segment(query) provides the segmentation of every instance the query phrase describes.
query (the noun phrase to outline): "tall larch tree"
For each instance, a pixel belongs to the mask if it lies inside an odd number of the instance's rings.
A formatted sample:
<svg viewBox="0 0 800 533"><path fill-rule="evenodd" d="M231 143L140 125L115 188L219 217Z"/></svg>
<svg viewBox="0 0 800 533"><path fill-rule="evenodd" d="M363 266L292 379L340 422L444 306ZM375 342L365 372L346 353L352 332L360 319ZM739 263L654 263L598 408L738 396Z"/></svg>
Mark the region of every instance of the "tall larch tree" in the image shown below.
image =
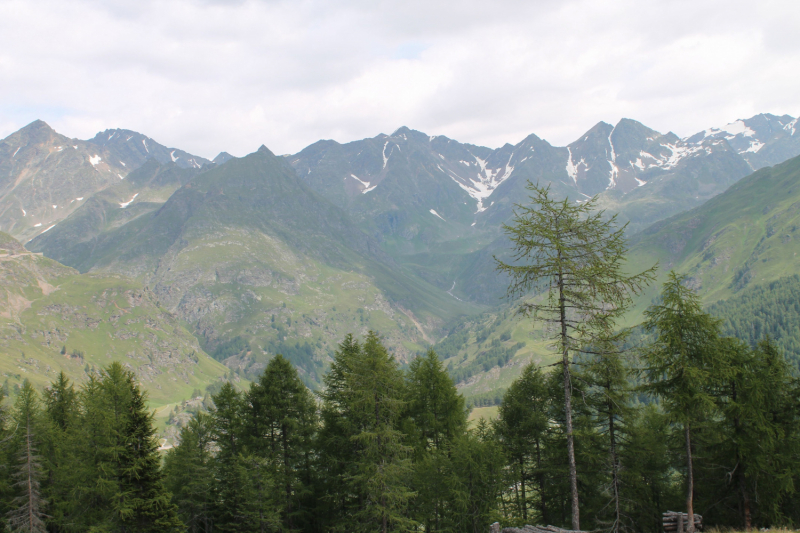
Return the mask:
<svg viewBox="0 0 800 533"><path fill-rule="evenodd" d="M624 273L624 263L627 250L624 227L617 227L616 216L609 217L602 211L597 211L597 197L581 203L564 199L559 201L553 198L549 187L540 187L529 182L526 188L531 194L527 205L517 205L512 222L502 227L513 245L512 261L506 262L495 258L498 270L510 277L508 297L528 297L519 304L518 313L546 323L553 343L561 358L566 419L567 449L571 498L571 521L573 530L580 530L580 512L572 414L572 357L586 346L614 339L617 321L630 305L631 298L652 280L655 267L634 275Z"/></svg>

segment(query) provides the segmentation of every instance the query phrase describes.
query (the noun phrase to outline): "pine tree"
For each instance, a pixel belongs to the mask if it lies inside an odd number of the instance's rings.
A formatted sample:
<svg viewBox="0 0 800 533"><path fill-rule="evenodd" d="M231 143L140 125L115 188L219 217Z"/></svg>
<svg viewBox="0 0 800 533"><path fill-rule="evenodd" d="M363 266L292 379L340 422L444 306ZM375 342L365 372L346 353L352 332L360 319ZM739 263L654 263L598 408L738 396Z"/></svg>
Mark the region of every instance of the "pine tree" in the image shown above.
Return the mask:
<svg viewBox="0 0 800 533"><path fill-rule="evenodd" d="M731 524L750 530L757 520L766 526L783 521L775 503L783 501L793 492L792 473L797 470L800 447L795 443L798 430L798 418L794 413L791 397L792 381L788 363L768 336L753 350L737 339L724 339L722 348L728 359L729 368L717 394L722 418L716 430L720 437L714 463L726 465L726 474L722 480L738 510L739 520Z"/></svg>
<svg viewBox="0 0 800 533"><path fill-rule="evenodd" d="M12 444L12 473L14 498L11 502L11 509L8 513L8 524L12 532L41 533L46 532L44 507L48 504L41 494L40 483L43 476L41 460L38 454L37 448L40 407L37 395L29 381L25 380L14 405L13 418L18 432Z"/></svg>
<svg viewBox="0 0 800 533"><path fill-rule="evenodd" d="M363 423L361 431L351 439L360 452L352 482L361 490L364 497L364 505L356 515L367 531L378 530L382 533L390 531L408 529L413 525L406 512L409 501L413 495L408 485L411 471L410 448L404 444L403 434L397 429L404 404L402 397L403 380L396 363L390 356L374 332L370 332L364 343L361 356L354 361L353 371L348 380L352 392L350 408L352 414Z"/></svg>
<svg viewBox="0 0 800 533"><path fill-rule="evenodd" d="M403 424L403 432L410 437L410 442L414 450L414 477L413 488L417 495L413 504L415 518L425 525L425 532L439 531L444 520L447 491L445 473L449 466L449 456L453 442L465 432L467 427L467 413L463 397L459 394L452 380L434 351L430 349L426 355L414 359L409 367L406 383L406 403Z"/></svg>
<svg viewBox="0 0 800 533"><path fill-rule="evenodd" d="M315 446L319 453L318 472L319 492L324 496L319 503L318 513L323 529L336 531L342 523L345 531L348 522L361 502L361 496L352 491L349 481L354 476L357 457L357 450L351 441L360 430L362 423L353 416L349 416L352 392L349 384L356 358L361 357L361 344L348 333L335 353L328 372L323 378L324 387L319 394L322 401L320 411L321 425Z"/></svg>
<svg viewBox="0 0 800 533"><path fill-rule="evenodd" d="M118 492L116 461L117 454L121 452L118 441L123 422L124 405L127 401L130 389L125 386L124 373L119 366L96 373L92 373L79 392L81 408L77 425L81 430L68 442L72 444L77 466L72 473L71 495L74 513L68 518L76 529L104 531L113 529L116 519L113 506L113 501Z"/></svg>
<svg viewBox="0 0 800 533"><path fill-rule="evenodd" d="M80 468L76 453L76 448L81 440L78 425L80 410L77 391L64 373L60 372L56 379L44 391L45 412L47 421L47 437L40 447L46 467L47 477L44 483L44 491L49 502L49 524L56 528L66 528L74 512L75 504L72 488L76 480L74 475Z"/></svg>
<svg viewBox="0 0 800 533"><path fill-rule="evenodd" d="M300 522L311 519L310 510L301 508L302 499L309 492L311 480L311 446L316 428L316 406L310 392L300 379L295 368L280 354L270 361L258 382L253 384L248 392L244 417L244 429L248 450L252 454L266 460L271 469L270 473L276 493L271 498L277 502L280 509L282 527L288 531L295 529Z"/></svg>
<svg viewBox="0 0 800 533"><path fill-rule="evenodd" d="M445 531L456 533L478 533L486 531L487 526L498 519L497 506L503 480L502 470L503 466L503 455L486 420L481 419L474 430L465 433L454 442L451 453L450 469L446 474L446 483L449 487L448 496L448 510Z"/></svg>
<svg viewBox="0 0 800 533"><path fill-rule="evenodd" d="M645 351L643 355L646 365L645 371L649 382L646 389L660 397L666 412L683 427L686 471L686 507L688 515L687 533L694 533L694 475L692 435L693 425L715 409L713 385L724 371L724 362L719 346L719 321L703 311L698 296L684 284L686 278L671 271L662 289L660 303L650 306L645 312L645 329L656 334L656 339Z"/></svg>
<svg viewBox="0 0 800 533"><path fill-rule="evenodd" d="M526 188L531 191L530 206L517 205L512 224L502 226L514 246L514 262L506 263L496 259L498 270L511 278L508 294L512 297L526 296L532 291L542 291L545 296L521 303L517 313L539 319L553 327L551 338L561 357L570 488L572 529L580 530L579 499L571 400L573 383L570 358L587 345L595 344L601 339L615 339L616 320L629 308L632 295L638 293L653 277L654 268L629 277L623 271L626 248L624 228L616 228L616 215L608 219L602 211L596 212L596 198L578 204L551 199L549 187L540 187L529 182Z"/></svg>
<svg viewBox="0 0 800 533"><path fill-rule="evenodd" d="M212 410L214 442L218 449L214 463L214 528L222 531L241 532L247 521L247 491L249 490L246 470L241 455L243 451L243 401L241 393L227 381L213 398L215 406Z"/></svg>
<svg viewBox="0 0 800 533"><path fill-rule="evenodd" d="M326 388L321 395L323 399L322 417L324 424L320 436L324 456L322 462L326 477L333 475L336 479L327 485L335 491L333 495L339 522L330 529L342 528L383 532L409 529L414 523L408 516L407 507L413 495L409 487L411 472L411 449L404 443L405 437L399 429L401 415L404 408L402 374L374 332L370 332L362 347L350 336L346 337L335 357L330 372L325 378Z"/></svg>
<svg viewBox="0 0 800 533"><path fill-rule="evenodd" d="M636 530L649 533L659 533L663 532L662 521L662 513L668 509L678 509L684 500L681 485L676 482L672 463L671 436L671 425L668 416L655 404L650 404L629 413L625 428L626 445L619 449L620 463L625 466L619 470L621 485L627 490L623 493L623 512L636 526Z"/></svg>
<svg viewBox="0 0 800 533"><path fill-rule="evenodd" d="M509 462L509 472L514 492L513 499L517 512L515 517L522 525L531 523L531 504L535 504L535 512L544 524L552 523L545 494L545 488L548 482L545 461L545 445L550 428L550 399L544 374L535 364L529 364L507 390L498 411L498 417L495 423L495 431L502 449Z"/></svg>
<svg viewBox="0 0 800 533"><path fill-rule="evenodd" d="M181 531L185 528L178 518L175 505L171 501L171 497L164 487L152 413L147 410L145 395L135 381L133 374L129 372L127 378L130 394L125 415L126 420L121 435L121 449L117 458L119 486L118 493L115 498L115 510L119 518L119 531L127 533L164 533Z"/></svg>
<svg viewBox="0 0 800 533"><path fill-rule="evenodd" d="M442 450L466 430L467 414L464 399L458 392L452 380L433 349L426 354L413 360L409 366L406 394L407 396L405 413L412 423L414 446L418 452L430 450Z"/></svg>
<svg viewBox="0 0 800 533"><path fill-rule="evenodd" d="M200 412L189 421L188 425L182 428L179 437L179 444L167 452L164 469L167 489L171 492L178 509L178 513L190 533L212 533L213 529L212 501L213 495L213 480L212 473L214 458L212 451L213 440L212 431L213 420L208 414Z"/></svg>

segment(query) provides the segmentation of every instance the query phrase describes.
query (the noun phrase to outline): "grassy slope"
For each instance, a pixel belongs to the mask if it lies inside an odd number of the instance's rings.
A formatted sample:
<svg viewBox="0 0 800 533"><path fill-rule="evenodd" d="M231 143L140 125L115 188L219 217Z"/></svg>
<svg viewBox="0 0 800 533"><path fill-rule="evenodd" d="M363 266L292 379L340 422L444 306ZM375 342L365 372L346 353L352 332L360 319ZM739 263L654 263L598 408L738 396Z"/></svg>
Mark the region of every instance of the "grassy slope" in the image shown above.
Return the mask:
<svg viewBox="0 0 800 533"><path fill-rule="evenodd" d="M88 371L106 366L113 361L119 361L135 370L148 391L153 406L188 398L194 389L202 390L225 373L227 369L207 356L195 340L175 318L158 306L152 294L136 282L121 277L83 274L49 259L23 251L10 256L0 251L0 295L4 310L0 315L0 377L11 387L27 378L38 386L44 386L62 370L72 379L79 383L85 380Z"/></svg>
<svg viewBox="0 0 800 533"><path fill-rule="evenodd" d="M657 260L660 264L659 279L647 294L637 300L636 311L630 315L630 320L639 319L642 311L654 298L661 283L670 269L687 274L706 305L734 296L748 286L771 281L796 273L800 264L797 255L800 249L800 158L796 158L776 166L763 169L739 181L722 194L708 201L704 205L655 225L641 233L633 239L630 252L630 269L641 269Z"/></svg>

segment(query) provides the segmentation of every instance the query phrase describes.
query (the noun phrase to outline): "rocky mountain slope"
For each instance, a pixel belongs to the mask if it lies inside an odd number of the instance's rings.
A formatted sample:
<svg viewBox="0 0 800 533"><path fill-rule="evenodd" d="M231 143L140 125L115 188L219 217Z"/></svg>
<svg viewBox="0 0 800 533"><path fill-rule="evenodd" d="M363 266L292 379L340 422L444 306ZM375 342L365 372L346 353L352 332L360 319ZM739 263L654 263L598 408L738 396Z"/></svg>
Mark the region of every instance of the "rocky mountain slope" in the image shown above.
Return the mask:
<svg viewBox="0 0 800 533"><path fill-rule="evenodd" d="M138 201L124 207L109 202L86 205L50 232L33 240L30 247L84 271L122 274L138 279L153 291L160 303L189 325L210 352L249 375L257 373L275 351L298 353L294 360L310 384L318 383L327 357L347 332L365 333L370 328L381 330L398 356L404 359L424 347L439 324L457 315L473 311L471 307L405 273L372 238L362 232L343 211L309 189L283 160L262 147L259 151L198 174L175 191L164 204L153 210L144 201L138 211L129 211ZM152 162L140 182L159 182L159 176L171 173Z"/></svg>
<svg viewBox="0 0 800 533"><path fill-rule="evenodd" d="M226 374L228 370L205 353L191 334L185 330L176 318L159 306L156 296L140 284L119 276L83 275L52 260L30 252L8 234L0 232L0 379L8 390L28 379L38 386L47 385L61 370L78 383L85 381L89 373L117 360L135 371L149 391L150 400L156 405L188 398L193 390L203 390Z"/></svg>
<svg viewBox="0 0 800 533"><path fill-rule="evenodd" d="M169 149L142 135L125 130L109 130L88 141L71 139L59 134L42 121L38 120L0 141L0 231L6 231L24 242L48 231L94 195L125 180L128 173L144 164L146 160L152 158L163 163L174 161L179 167L198 168L209 162L177 149Z"/></svg>
<svg viewBox="0 0 800 533"><path fill-rule="evenodd" d="M795 135L793 117L758 116L682 139L671 133L662 134L626 118L614 126L601 122L565 148L555 147L532 134L519 143L492 150L404 128L390 134L343 144L323 140L287 158L300 177L314 189L351 213L362 228L380 240L389 254L423 278L462 299L490 305L495 304L505 283L496 283L491 256L506 247L499 227L512 216L514 204L526 199L525 184L529 181L551 184L556 195L581 201L599 193L602 207L619 214L621 222L628 222L631 234L672 215L702 204L760 166L777 163L800 153L800 135Z"/></svg>

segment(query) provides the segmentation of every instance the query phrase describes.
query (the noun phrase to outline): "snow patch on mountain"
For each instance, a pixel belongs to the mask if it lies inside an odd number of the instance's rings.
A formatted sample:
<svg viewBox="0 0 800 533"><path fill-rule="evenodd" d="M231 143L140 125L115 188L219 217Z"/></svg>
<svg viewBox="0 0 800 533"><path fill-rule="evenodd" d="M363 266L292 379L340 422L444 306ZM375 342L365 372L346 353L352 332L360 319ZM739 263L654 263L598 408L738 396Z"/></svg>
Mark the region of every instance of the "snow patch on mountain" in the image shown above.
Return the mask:
<svg viewBox="0 0 800 533"><path fill-rule="evenodd" d="M791 132L790 135L794 136L798 119L799 118L796 118L784 126L784 129Z"/></svg>
<svg viewBox="0 0 800 533"><path fill-rule="evenodd" d="M766 144L757 140L753 140L748 148L741 152L740 153L752 152L755 153L759 151Z"/></svg>
<svg viewBox="0 0 800 533"><path fill-rule="evenodd" d="M351 173L351 177L358 181L364 188L361 190L362 194L365 194L373 190L377 187L377 184L372 186L370 186L370 182L362 180L355 175Z"/></svg>
<svg viewBox="0 0 800 533"><path fill-rule="evenodd" d="M606 189L614 188L616 185L616 179L619 173L619 170L616 164L616 155L615 150L613 145L612 136L616 128L615 126L610 133L608 137L608 140L610 148L610 153L611 159L608 161L610 165L609 179L609 183Z"/></svg>
<svg viewBox="0 0 800 533"><path fill-rule="evenodd" d="M172 150L170 153L170 157L172 161L173 162L177 161L178 158L174 156L175 150Z"/></svg>
<svg viewBox="0 0 800 533"><path fill-rule="evenodd" d="M748 127L743 120L738 120L719 128L712 127L704 131L704 137L715 136L719 135L721 133L728 133L725 137L726 139L730 139L738 135L748 136L751 137L755 136L755 131Z"/></svg>
<svg viewBox="0 0 800 533"><path fill-rule="evenodd" d="M671 154L664 160L658 159L658 166L664 169L670 169L676 167L681 160L700 151L705 151L702 145L674 144L669 143L660 145L671 151Z"/></svg>
<svg viewBox="0 0 800 533"><path fill-rule="evenodd" d="M433 209L430 209L429 211L430 213L444 221L446 220Z"/></svg>
<svg viewBox="0 0 800 533"><path fill-rule="evenodd" d="M572 157L571 148L567 147L568 151L568 158L566 168L567 173L571 178L576 185L577 183L577 178L579 169L581 165L588 167L586 163L584 158L580 158L582 159L576 163L574 162Z"/></svg>
<svg viewBox="0 0 800 533"><path fill-rule="evenodd" d="M96 155L90 157L90 162L94 167L102 161L102 159L100 156Z"/></svg>
<svg viewBox="0 0 800 533"><path fill-rule="evenodd" d="M139 193L136 193L128 202L124 202L119 204L122 209L126 208L135 200Z"/></svg>

